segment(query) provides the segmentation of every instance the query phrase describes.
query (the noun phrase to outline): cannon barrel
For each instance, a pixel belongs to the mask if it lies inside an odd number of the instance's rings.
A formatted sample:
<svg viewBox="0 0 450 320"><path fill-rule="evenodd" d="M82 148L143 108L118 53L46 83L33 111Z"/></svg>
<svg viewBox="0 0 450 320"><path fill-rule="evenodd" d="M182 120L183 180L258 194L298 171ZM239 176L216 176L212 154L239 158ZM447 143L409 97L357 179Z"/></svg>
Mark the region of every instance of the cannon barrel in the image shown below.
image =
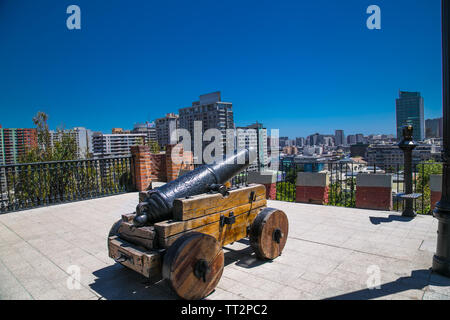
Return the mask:
<svg viewBox="0 0 450 320"><path fill-rule="evenodd" d="M183 198L200 194L205 193L211 190L211 186L223 184L248 167L253 161L252 157L256 154L254 149L243 149L221 162L208 165L203 165L190 172L185 174L177 179L162 186L149 191L146 198L143 202L139 203L136 209L136 216L134 219L134 225L140 226L166 220L171 219L174 199Z"/></svg>

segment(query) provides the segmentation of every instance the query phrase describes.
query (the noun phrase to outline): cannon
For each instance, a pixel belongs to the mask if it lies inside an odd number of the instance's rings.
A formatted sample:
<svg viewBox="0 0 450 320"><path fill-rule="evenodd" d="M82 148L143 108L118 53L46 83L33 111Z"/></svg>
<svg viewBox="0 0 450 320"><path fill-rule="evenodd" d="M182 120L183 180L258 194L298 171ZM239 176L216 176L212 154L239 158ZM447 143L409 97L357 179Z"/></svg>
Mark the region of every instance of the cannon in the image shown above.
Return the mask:
<svg viewBox="0 0 450 320"><path fill-rule="evenodd" d="M158 281L162 278L166 280L179 297L186 299L201 299L212 293L219 282L224 268L224 256L223 247L248 237L257 259L272 260L281 255L287 241L289 225L286 214L280 210L267 207L265 185L255 184L227 187L224 184L250 165L250 150L243 150L221 162L202 166L160 187L141 194L141 201L136 208L136 212L122 215L122 219L113 224L108 236L108 255L117 262L152 280Z"/></svg>
<svg viewBox="0 0 450 320"><path fill-rule="evenodd" d="M253 162L250 156L255 150L243 149L242 150L227 158L222 162L217 163L210 165L203 165L173 181L172 181L157 189L148 192L144 201L138 204L134 221L135 226L143 226L147 224L170 219L173 207L173 201L177 198L183 198L204 193L211 191L217 191L226 194L226 189L223 184L239 173L247 168Z"/></svg>

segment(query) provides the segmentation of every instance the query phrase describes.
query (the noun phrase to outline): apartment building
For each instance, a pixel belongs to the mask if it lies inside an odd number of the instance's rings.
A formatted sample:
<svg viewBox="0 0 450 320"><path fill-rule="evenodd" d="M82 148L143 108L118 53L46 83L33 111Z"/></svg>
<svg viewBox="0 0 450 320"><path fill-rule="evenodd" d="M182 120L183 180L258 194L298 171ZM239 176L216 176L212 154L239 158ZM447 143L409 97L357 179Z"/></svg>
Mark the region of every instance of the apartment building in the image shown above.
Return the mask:
<svg viewBox="0 0 450 320"><path fill-rule="evenodd" d="M178 126L179 116L173 113L168 113L165 117L161 118L155 120L156 130L156 135L159 146L163 148L164 147L169 144L176 144L178 141L178 137L176 133Z"/></svg>
<svg viewBox="0 0 450 320"><path fill-rule="evenodd" d="M10 164L14 164L18 162L21 155L25 153L28 148L32 148L37 146L37 130L33 128L3 128L0 124L0 165Z"/></svg>
<svg viewBox="0 0 450 320"><path fill-rule="evenodd" d="M62 133L72 135L76 141L77 147L77 159L85 159L92 155L94 150L93 149L93 140L92 142L93 133L92 131L83 127L76 127L70 130L65 130L61 132L50 131L50 135L52 146L55 141L60 141Z"/></svg>
<svg viewBox="0 0 450 320"><path fill-rule="evenodd" d="M158 141L157 136L157 134L155 122L147 122L143 123L136 123L131 133L135 133L146 134L147 136L147 140L150 141Z"/></svg>
<svg viewBox="0 0 450 320"><path fill-rule="evenodd" d="M402 150L395 144L391 145L370 145L367 149L367 162L372 165L374 164L379 167L383 169L400 167L404 165L404 155ZM421 162L432 160L439 162L441 161L441 151L439 147L435 145L427 144L419 144L413 151L412 155L413 161L413 165L417 165Z"/></svg>
<svg viewBox="0 0 450 320"><path fill-rule="evenodd" d="M191 136L191 150L194 150L194 122L197 121L201 122L202 128L202 136L206 130L215 128L221 132L222 136L221 143L225 152L226 148L226 129L235 129L232 108L232 103L221 101L221 92L214 92L208 94L200 95L199 100L192 103L192 106L180 109L179 110L179 127L188 130ZM203 142L204 147L209 142Z"/></svg>
<svg viewBox="0 0 450 320"><path fill-rule="evenodd" d="M256 161L249 167L248 171L260 171L264 169L268 164L267 136L267 129L263 127L262 123L257 123L244 127L236 127L236 148L239 150L245 148L254 148L256 151Z"/></svg>
<svg viewBox="0 0 450 320"><path fill-rule="evenodd" d="M92 137L93 145L93 153L95 158L114 157L123 156L127 156L131 155L130 151L130 147L134 145L138 145L147 143L147 134L143 133L127 134L104 134L100 132L94 132Z"/></svg>

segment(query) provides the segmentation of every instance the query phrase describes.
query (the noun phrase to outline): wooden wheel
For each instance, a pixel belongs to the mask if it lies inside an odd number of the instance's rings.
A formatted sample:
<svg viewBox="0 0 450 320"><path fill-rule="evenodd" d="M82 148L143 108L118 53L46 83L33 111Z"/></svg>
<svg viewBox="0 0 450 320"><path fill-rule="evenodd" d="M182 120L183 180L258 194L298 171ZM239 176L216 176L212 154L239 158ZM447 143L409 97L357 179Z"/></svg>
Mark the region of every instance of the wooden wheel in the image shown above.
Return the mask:
<svg viewBox="0 0 450 320"><path fill-rule="evenodd" d="M168 248L163 261L162 274L164 279L168 279L173 289L179 297L189 300L196 299L201 299L205 297L213 291L217 285L223 272L224 264L224 254L221 246L215 238L209 235L196 232L192 232L179 238Z"/></svg>
<svg viewBox="0 0 450 320"><path fill-rule="evenodd" d="M289 228L287 216L283 211L272 208L265 208L257 216L251 226L250 231L250 243L257 256L262 259L274 259L280 255L286 243L288 234L288 228Z"/></svg>

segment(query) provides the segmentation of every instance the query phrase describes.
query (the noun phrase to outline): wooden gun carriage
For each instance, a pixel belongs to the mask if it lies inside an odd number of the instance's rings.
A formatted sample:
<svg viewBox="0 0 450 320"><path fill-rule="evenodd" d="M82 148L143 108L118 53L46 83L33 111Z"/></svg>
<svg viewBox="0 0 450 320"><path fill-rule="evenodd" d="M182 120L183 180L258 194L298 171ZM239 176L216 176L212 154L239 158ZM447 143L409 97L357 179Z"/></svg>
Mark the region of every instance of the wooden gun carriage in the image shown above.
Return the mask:
<svg viewBox="0 0 450 320"><path fill-rule="evenodd" d="M288 221L284 212L267 207L265 186L256 184L229 190L225 197L220 193L208 193L174 200L173 219L155 223L149 226L135 227L133 223L134 214L126 214L112 227L108 241L109 256L123 265L147 277L162 277L168 280L179 297L186 299L202 299L213 291L221 278L224 266L224 255L222 247L249 236L251 245L258 257L262 259L274 259L280 255L286 243L288 232Z"/></svg>
<svg viewBox="0 0 450 320"><path fill-rule="evenodd" d="M200 299L211 293L218 284L224 268L224 255L222 247L246 237L250 237L250 244L260 259L274 259L280 255L286 243L288 232L288 221L284 212L276 209L267 208L266 191L264 185L255 184L227 189L225 185L230 179L250 165L250 150L244 149L221 162L201 166L156 189L140 193L140 202L136 208L136 213L123 215L121 219L113 225L109 234L108 241L109 256L121 264L138 272L147 277L161 276L169 281L175 292L183 299Z"/></svg>

